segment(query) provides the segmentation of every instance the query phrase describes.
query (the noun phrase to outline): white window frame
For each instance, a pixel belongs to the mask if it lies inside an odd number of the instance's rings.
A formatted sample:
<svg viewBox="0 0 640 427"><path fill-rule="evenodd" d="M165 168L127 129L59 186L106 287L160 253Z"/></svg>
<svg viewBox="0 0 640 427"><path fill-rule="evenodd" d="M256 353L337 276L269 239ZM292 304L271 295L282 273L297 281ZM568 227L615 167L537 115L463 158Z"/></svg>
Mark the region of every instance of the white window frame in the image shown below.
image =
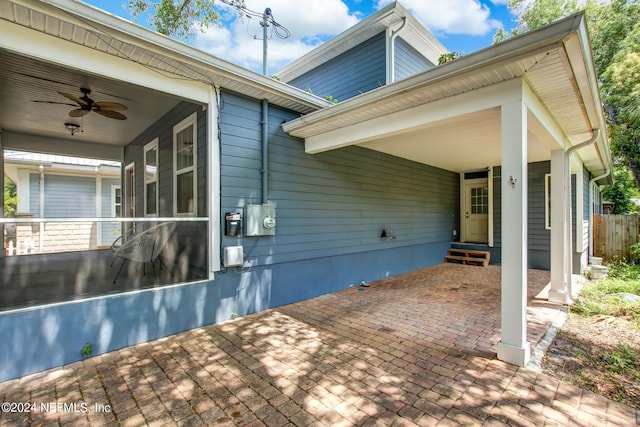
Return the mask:
<svg viewBox="0 0 640 427"><path fill-rule="evenodd" d="M159 213L159 147L159 138L156 138L145 145L143 152L143 160L144 168L143 166L144 184L144 217L157 217ZM154 149L156 150L156 171L154 180L149 180L147 173L147 152ZM148 212L147 199L148 201L147 192L148 184L153 183L154 181L156 185L155 200L156 209L154 214L149 214Z"/></svg>
<svg viewBox="0 0 640 427"><path fill-rule="evenodd" d="M551 193L551 174L545 174L545 230L551 230L551 211L550 207Z"/></svg>
<svg viewBox="0 0 640 427"><path fill-rule="evenodd" d="M120 217L124 216L123 215L123 194L122 190L121 185L111 185L111 206L110 204L111 212L111 217L115 218L116 216L116 206L120 205ZM120 203L118 204L116 196L116 191L120 189Z"/></svg>
<svg viewBox="0 0 640 427"><path fill-rule="evenodd" d="M196 216L198 211L197 206L197 201L198 197L197 190L197 112L196 111L173 127L173 210L174 216ZM178 212L178 176L186 173L192 173L193 178L192 183L193 187L192 192L193 195L192 212ZM193 142L192 151L193 160L192 165L178 170L178 153L177 146L178 142L177 137L179 133L189 128L192 125L192 138Z"/></svg>

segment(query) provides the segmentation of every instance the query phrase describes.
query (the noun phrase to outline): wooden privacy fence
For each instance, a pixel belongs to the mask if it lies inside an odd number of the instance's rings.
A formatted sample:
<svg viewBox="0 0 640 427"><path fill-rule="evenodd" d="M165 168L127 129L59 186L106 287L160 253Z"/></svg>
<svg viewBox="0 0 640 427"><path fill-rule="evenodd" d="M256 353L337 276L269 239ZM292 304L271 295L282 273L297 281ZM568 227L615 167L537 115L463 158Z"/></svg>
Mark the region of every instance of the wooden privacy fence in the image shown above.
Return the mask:
<svg viewBox="0 0 640 427"><path fill-rule="evenodd" d="M617 259L622 259L631 260L631 255L630 246L637 243L640 232L640 215L593 215L593 252L595 257L602 257L605 261L609 261Z"/></svg>

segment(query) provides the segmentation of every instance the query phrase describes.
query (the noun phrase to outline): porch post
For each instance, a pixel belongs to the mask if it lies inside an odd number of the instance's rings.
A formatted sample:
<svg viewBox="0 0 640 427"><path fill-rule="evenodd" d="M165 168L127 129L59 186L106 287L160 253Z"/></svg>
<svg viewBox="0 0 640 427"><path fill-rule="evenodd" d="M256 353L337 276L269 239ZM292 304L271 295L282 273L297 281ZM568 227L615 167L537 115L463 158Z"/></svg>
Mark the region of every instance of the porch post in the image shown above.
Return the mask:
<svg viewBox="0 0 640 427"><path fill-rule="evenodd" d="M566 156L563 149L552 151L551 156L551 252L551 284L549 294L549 301L564 304L568 302L567 284L568 268L566 261L568 248L567 245L566 203L567 197L565 161Z"/></svg>
<svg viewBox="0 0 640 427"><path fill-rule="evenodd" d="M514 365L523 366L528 363L530 356L530 347L527 340L526 315L527 291L527 201L528 179L527 150L527 109L522 99L501 106L501 125L502 139L501 143L502 161L501 185L502 193L502 219L501 223L502 237L501 304L501 324L502 336L498 346L498 358Z"/></svg>

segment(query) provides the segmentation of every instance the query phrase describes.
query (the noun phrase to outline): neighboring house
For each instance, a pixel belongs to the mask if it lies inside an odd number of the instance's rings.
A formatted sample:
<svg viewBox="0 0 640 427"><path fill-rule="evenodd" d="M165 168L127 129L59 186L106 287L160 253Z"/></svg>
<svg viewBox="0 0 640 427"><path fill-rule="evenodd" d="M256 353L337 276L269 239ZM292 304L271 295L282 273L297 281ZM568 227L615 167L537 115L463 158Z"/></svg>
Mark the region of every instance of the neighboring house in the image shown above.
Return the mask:
<svg viewBox="0 0 640 427"><path fill-rule="evenodd" d="M4 173L16 186L18 200L16 217L46 217L50 218L97 217L119 217L121 204L120 163L116 162L46 154L4 150ZM7 255L16 255L89 250L111 245L113 241L119 237L120 223L70 222L59 222L44 224L18 224L12 236L5 238L5 249L12 248Z"/></svg>
<svg viewBox="0 0 640 427"><path fill-rule="evenodd" d="M80 348L88 341L101 353L189 329L339 290L361 281L374 280L440 263L453 242L474 242L492 252L502 265L502 335L497 357L521 366L530 358L526 334L526 282L528 265L551 268L551 300L567 303L571 299L570 272L588 257L589 225L599 183L607 183L611 159L583 14L435 67L443 47L395 1L279 73L282 82L263 76L73 0L11 1L0 4L0 57L2 148L116 160L122 164L122 212L142 225L173 220L178 226L168 253L176 269L204 269L208 280L0 312L0 341L13 343L0 350L0 381L77 360ZM91 87L91 98L125 104L127 120L110 120L92 112L83 117L81 138L69 139L63 126L71 107L41 105L34 113L33 100L55 101L79 87ZM336 105L323 99L327 94L342 101ZM366 78L359 65L371 70Z"/></svg>

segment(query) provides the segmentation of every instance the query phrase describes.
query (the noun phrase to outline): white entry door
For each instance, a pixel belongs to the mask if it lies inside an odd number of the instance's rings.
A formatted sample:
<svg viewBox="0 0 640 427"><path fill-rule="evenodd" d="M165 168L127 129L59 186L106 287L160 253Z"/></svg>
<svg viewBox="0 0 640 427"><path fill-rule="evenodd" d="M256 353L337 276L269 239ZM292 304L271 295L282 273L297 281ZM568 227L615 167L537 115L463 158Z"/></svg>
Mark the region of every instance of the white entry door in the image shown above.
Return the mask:
<svg viewBox="0 0 640 427"><path fill-rule="evenodd" d="M464 219L465 223L463 241L467 242L482 243L488 243L488 224L489 202L489 195L488 180L482 179L466 182L464 187L465 189L464 195L465 199Z"/></svg>

